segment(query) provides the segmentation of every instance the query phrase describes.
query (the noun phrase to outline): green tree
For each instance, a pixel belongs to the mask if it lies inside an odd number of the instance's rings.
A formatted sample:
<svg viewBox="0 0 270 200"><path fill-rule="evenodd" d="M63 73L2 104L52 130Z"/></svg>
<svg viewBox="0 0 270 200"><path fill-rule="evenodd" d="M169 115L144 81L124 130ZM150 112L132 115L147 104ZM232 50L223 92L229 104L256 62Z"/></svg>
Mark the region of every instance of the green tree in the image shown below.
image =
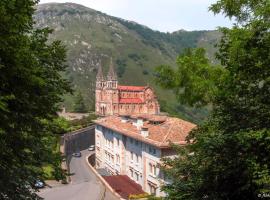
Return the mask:
<svg viewBox="0 0 270 200"><path fill-rule="evenodd" d="M218 47L217 57L225 68L218 78L211 69L207 69L209 73L209 81L214 83L213 89L208 89L208 84L201 83L197 78L186 81L181 86L175 79L169 80L178 74L170 68L159 67L158 72L158 77L163 76L168 78L161 83L170 88L180 86L185 89L193 88L194 94L184 93L181 97L183 101L191 105L196 105L197 101L212 104L213 110L208 120L191 133L187 139L190 143L185 147L176 147L179 156L175 160L165 159L165 164L169 166L171 170L167 170L168 175L172 178L172 184L165 186L164 190L168 193L168 199L259 199L265 194L270 193L270 132L269 128L270 124L270 46L270 0L220 0L209 8L215 13L222 13L236 21L233 29L221 28L223 35ZM185 76L203 78L200 74L185 68L186 63L180 67ZM198 65L198 69L205 69L202 61L202 65ZM201 57L196 56L195 61Z"/></svg>
<svg viewBox="0 0 270 200"><path fill-rule="evenodd" d="M87 112L87 109L85 105L83 97L80 91L79 91L76 96L75 98L74 109L75 112L83 113Z"/></svg>
<svg viewBox="0 0 270 200"><path fill-rule="evenodd" d="M65 70L65 49L59 41L48 43L48 36L52 31L48 29L41 29L37 30L33 29L33 21L32 16L34 12L34 6L39 2L36 0L1 0L0 5L0 112L0 199L40 199L32 188L37 179L41 179L44 175L42 168L43 163L47 163L54 166L55 177L58 179L62 177L62 173L60 167L61 158L59 153L53 152L53 138L55 138L51 123L56 117L57 105L62 101L61 96L70 90L69 84L61 77L60 72Z"/></svg>
<svg viewBox="0 0 270 200"><path fill-rule="evenodd" d="M226 75L226 70L220 66L216 65L211 65L209 60L205 56L205 50L202 48L198 48L196 49L186 49L177 59L177 68L173 69L172 67L163 65L156 68L156 82L163 87L169 89L173 89L178 98L180 103L198 107L207 105L212 99L217 89L217 83L222 82Z"/></svg>

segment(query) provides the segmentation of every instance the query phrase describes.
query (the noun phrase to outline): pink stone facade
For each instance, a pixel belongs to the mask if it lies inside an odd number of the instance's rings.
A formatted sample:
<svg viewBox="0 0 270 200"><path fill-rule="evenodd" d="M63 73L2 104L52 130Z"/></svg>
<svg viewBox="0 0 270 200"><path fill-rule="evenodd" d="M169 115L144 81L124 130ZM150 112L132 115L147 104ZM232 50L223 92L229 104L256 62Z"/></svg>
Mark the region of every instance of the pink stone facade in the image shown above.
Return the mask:
<svg viewBox="0 0 270 200"><path fill-rule="evenodd" d="M160 108L157 98L152 88L148 86L128 86L118 85L118 82L116 74L113 68L112 62L111 62L107 78L104 78L101 65L99 67L96 79L96 94L95 92L96 101L95 110L97 115L101 116L118 115L148 114L159 114Z"/></svg>

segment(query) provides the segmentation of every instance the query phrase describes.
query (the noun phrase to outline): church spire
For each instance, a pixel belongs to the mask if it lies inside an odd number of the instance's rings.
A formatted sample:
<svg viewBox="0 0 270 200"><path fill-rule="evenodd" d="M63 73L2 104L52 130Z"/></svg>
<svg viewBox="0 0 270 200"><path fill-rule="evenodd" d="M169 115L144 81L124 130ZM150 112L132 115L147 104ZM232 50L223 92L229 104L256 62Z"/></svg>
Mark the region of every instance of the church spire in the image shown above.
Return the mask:
<svg viewBox="0 0 270 200"><path fill-rule="evenodd" d="M117 80L117 76L114 70L112 58L111 57L110 64L109 71L107 76L108 80Z"/></svg>
<svg viewBox="0 0 270 200"><path fill-rule="evenodd" d="M103 81L104 79L103 72L101 64L101 61L98 67L98 70L96 78L97 81Z"/></svg>

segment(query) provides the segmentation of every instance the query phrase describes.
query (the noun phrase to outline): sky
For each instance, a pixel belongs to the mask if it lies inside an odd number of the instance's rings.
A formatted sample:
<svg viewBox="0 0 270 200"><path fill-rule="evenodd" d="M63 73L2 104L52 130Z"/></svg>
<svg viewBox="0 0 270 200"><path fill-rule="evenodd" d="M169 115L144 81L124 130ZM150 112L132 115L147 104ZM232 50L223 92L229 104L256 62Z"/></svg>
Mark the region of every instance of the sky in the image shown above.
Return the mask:
<svg viewBox="0 0 270 200"><path fill-rule="evenodd" d="M230 20L222 15L214 15L212 12L208 11L208 7L218 0L40 0L40 3L59 2L59 3L70 2L77 3L113 16L136 22L149 27L152 29L164 32L171 32L183 29L191 31L192 30L213 30L220 26L232 27L232 23Z"/></svg>

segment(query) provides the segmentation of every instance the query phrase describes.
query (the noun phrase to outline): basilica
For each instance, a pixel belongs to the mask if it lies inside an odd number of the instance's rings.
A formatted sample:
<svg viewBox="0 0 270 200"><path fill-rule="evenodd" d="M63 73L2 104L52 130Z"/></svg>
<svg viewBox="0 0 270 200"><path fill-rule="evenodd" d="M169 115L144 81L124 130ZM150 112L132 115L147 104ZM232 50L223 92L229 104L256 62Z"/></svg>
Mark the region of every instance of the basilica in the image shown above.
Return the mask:
<svg viewBox="0 0 270 200"><path fill-rule="evenodd" d="M107 77L104 77L101 64L99 66L98 71L96 79L96 90L95 94L96 100L95 110L97 115L101 116L118 115L148 114L159 114L160 108L157 98L152 88L148 86L133 86L119 85L118 83L117 76L114 70L113 64L111 59L109 70Z"/></svg>

